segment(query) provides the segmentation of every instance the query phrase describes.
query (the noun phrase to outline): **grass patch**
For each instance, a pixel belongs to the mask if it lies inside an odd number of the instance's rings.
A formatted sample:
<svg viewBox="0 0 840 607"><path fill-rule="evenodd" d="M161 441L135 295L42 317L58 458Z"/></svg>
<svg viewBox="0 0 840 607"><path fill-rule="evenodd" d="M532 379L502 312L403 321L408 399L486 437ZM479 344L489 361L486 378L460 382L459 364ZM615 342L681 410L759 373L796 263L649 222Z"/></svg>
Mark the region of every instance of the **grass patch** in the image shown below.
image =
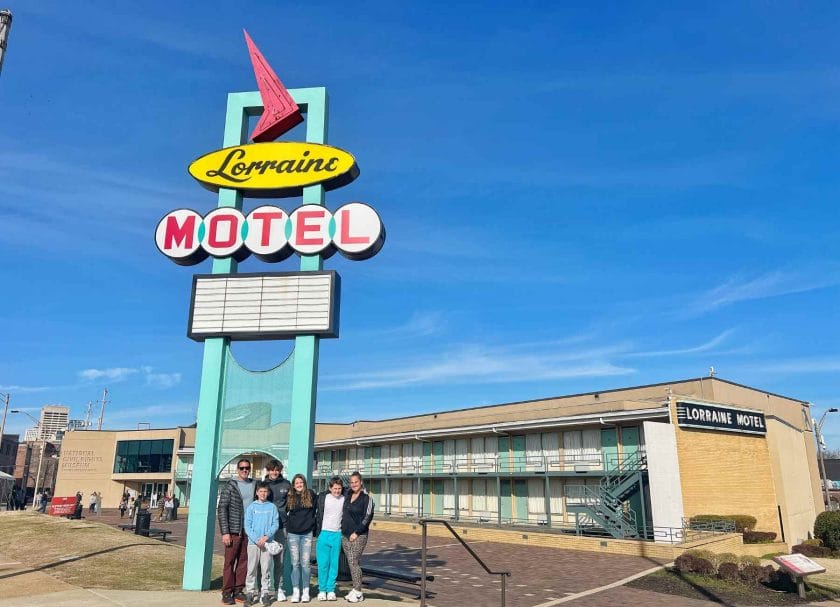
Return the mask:
<svg viewBox="0 0 840 607"><path fill-rule="evenodd" d="M778 551L780 552L773 552L765 554L760 557L761 560L772 560L773 558L774 557L788 554L789 553L782 551Z"/></svg>
<svg viewBox="0 0 840 607"><path fill-rule="evenodd" d="M42 572L67 583L85 588L98 588L134 590L180 590L184 559L184 547L124 532L101 523L65 519L28 512L0 512L0 552L6 559L19 561L29 568ZM222 559L214 555L213 578L221 575Z"/></svg>
<svg viewBox="0 0 840 607"><path fill-rule="evenodd" d="M781 606L836 599L840 597L840 593L818 585L810 585L806 600L801 599L794 592L779 592L761 585L753 586L722 580L718 578L693 574L687 574L665 569L628 583L626 586L667 594L734 605L769 606Z"/></svg>

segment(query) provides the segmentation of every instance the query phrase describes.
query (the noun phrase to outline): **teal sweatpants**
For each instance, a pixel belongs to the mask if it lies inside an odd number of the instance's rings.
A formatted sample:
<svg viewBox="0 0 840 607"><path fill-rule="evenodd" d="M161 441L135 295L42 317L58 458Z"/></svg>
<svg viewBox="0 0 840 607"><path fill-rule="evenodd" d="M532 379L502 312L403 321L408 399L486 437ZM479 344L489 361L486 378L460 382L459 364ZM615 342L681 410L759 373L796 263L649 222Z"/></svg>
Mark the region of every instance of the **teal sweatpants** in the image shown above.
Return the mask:
<svg viewBox="0 0 840 607"><path fill-rule="evenodd" d="M316 555L318 570L319 592L335 592L336 582L338 571L339 555L342 549L341 538L342 537L340 532L322 530L317 538Z"/></svg>

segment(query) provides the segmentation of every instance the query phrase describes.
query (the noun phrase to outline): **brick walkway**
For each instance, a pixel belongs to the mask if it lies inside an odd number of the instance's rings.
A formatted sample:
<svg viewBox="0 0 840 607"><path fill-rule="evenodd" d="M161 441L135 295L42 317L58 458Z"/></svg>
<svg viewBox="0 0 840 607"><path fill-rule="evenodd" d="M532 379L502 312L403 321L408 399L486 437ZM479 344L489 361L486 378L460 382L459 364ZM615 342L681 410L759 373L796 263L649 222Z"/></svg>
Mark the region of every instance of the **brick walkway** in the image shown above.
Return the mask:
<svg viewBox="0 0 840 607"><path fill-rule="evenodd" d="M612 583L660 564L648 558L546 548L530 547L490 542L471 542L470 545L492 570L507 569L513 573L508 582L507 603L508 607L552 607L560 604L575 607L613 607L618 604L645 607L708 607L716 603L621 587L559 603L564 597ZM487 575L454 538L429 537L428 568L436 580L429 584L430 597L429 604L435 607L491 607L500 603L499 577ZM362 563L415 570L420 570L420 536L373 530ZM171 541L184 545L186 533L186 517L168 523L152 520L152 526L172 529ZM106 510L101 516L91 515L90 520L116 525L129 522L127 518L121 521L117 511ZM218 533L213 551L222 554L222 548Z"/></svg>

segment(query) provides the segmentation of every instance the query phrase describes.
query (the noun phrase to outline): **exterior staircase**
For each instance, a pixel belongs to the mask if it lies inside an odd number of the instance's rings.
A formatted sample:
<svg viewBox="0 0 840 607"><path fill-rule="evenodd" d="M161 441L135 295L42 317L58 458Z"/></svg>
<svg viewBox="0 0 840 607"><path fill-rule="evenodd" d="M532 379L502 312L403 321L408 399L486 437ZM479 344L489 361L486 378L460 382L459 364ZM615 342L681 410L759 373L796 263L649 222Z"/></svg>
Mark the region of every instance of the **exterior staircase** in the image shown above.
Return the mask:
<svg viewBox="0 0 840 607"><path fill-rule="evenodd" d="M583 493L574 504L567 504L567 510L576 516L578 530L581 530L580 515L586 516L616 539L638 538L643 535L639 529L636 512L628 506L628 501L633 495L642 491L644 472L648 469L645 455L641 450L624 457L609 458L605 463L605 474L597 487L582 486Z"/></svg>

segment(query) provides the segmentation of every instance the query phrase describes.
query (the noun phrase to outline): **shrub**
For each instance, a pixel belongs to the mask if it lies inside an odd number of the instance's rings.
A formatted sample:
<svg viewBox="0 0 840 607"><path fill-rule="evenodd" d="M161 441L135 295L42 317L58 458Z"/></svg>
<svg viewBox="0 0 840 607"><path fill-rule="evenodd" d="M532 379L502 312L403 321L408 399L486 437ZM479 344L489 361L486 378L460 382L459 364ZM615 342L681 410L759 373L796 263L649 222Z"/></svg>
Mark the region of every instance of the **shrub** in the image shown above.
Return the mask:
<svg viewBox="0 0 840 607"><path fill-rule="evenodd" d="M718 576L722 579L733 582L740 580L740 571L738 565L732 562L722 562L718 569Z"/></svg>
<svg viewBox="0 0 840 607"><path fill-rule="evenodd" d="M702 558L694 558L693 572L701 575L705 575L710 576L715 574L716 570L715 566L712 561Z"/></svg>
<svg viewBox="0 0 840 607"><path fill-rule="evenodd" d="M739 557L733 553L721 553L715 555L715 561L719 567L723 564L730 563L738 565L739 561Z"/></svg>
<svg viewBox="0 0 840 607"><path fill-rule="evenodd" d="M753 530L757 522L755 517L748 515L739 514L727 515L705 514L703 515L697 515L690 518L690 525L706 523L713 523L723 521L735 521L735 531L741 533Z"/></svg>
<svg viewBox="0 0 840 607"><path fill-rule="evenodd" d="M816 519L814 526L814 535L822 541L823 546L832 550L836 550L840 549L840 511L826 511L819 514Z"/></svg>
<svg viewBox="0 0 840 607"><path fill-rule="evenodd" d="M682 573L690 573L694 570L695 557L691 554L689 552L685 552L676 558L674 563L677 570Z"/></svg>
<svg viewBox="0 0 840 607"><path fill-rule="evenodd" d="M790 575L785 571L780 569L778 570L773 569L769 574L769 587L777 591L796 592L796 587Z"/></svg>
<svg viewBox="0 0 840 607"><path fill-rule="evenodd" d="M808 557L828 557L832 555L832 550L825 546L818 546L803 544L793 546L792 552L802 554Z"/></svg>
<svg viewBox="0 0 840 607"><path fill-rule="evenodd" d="M818 538L810 538L812 539L807 539L802 542L803 545L816 546L822 546L822 542L823 541Z"/></svg>
<svg viewBox="0 0 840 607"><path fill-rule="evenodd" d="M741 567L745 567L749 565L760 565L760 558L750 555L743 555L738 558L738 562Z"/></svg>
<svg viewBox="0 0 840 607"><path fill-rule="evenodd" d="M714 562L716 555L709 550L703 549L694 549L686 551L686 554L690 554L696 559L704 559L709 561Z"/></svg>
<svg viewBox="0 0 840 607"><path fill-rule="evenodd" d="M763 566L749 564L742 568L740 574L742 581L750 585L756 585L764 581L767 581L769 575L765 570Z"/></svg>
<svg viewBox="0 0 840 607"><path fill-rule="evenodd" d="M743 542L746 544L752 544L771 543L776 539L777 535L775 532L751 531L745 531L743 534Z"/></svg>

